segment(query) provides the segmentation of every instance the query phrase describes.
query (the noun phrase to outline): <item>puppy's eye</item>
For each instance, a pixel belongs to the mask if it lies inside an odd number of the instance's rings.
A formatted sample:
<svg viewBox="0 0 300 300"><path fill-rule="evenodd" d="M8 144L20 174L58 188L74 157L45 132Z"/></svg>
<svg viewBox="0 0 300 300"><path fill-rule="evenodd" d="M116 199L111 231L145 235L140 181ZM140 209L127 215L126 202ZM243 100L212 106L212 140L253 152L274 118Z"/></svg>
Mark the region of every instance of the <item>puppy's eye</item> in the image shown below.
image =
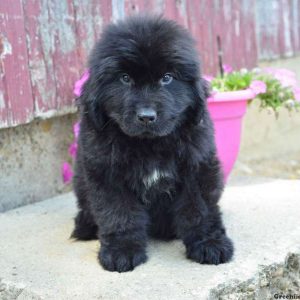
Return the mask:
<svg viewBox="0 0 300 300"><path fill-rule="evenodd" d="M173 78L171 74L170 73L166 73L160 80L160 82L162 85L166 85L172 82Z"/></svg>
<svg viewBox="0 0 300 300"><path fill-rule="evenodd" d="M127 84L127 85L131 83L131 79L129 75L125 73L123 74L122 74L120 79L122 83Z"/></svg>

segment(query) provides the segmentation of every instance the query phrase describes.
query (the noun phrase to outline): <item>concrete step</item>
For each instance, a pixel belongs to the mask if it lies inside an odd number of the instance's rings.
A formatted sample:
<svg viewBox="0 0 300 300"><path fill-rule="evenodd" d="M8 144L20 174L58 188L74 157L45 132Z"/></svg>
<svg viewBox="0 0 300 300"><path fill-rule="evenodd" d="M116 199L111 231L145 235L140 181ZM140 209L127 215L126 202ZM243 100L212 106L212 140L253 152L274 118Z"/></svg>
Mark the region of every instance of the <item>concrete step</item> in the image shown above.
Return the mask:
<svg viewBox="0 0 300 300"><path fill-rule="evenodd" d="M104 271L97 262L98 242L75 242L69 239L76 210L75 200L73 194L67 194L35 204L9 211L0 215L0 299L128 299L154 299L273 299L275 293L300 293L300 181L290 181L278 180L227 187L221 202L225 222L229 236L234 240L236 251L233 261L227 264L217 266L201 265L186 259L184 247L180 241L166 242L151 241L148 248L149 261L131 272L119 274Z"/></svg>

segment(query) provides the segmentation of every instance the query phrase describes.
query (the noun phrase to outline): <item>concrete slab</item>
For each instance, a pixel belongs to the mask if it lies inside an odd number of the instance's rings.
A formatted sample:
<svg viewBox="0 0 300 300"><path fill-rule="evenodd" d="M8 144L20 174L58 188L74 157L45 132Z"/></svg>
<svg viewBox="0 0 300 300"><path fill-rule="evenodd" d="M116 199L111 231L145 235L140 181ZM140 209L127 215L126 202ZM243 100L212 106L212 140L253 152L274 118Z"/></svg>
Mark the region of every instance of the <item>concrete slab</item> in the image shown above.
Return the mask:
<svg viewBox="0 0 300 300"><path fill-rule="evenodd" d="M17 207L26 205L49 198L70 190L69 186L64 185L61 174L61 163L70 159L68 152L68 148L72 141L72 125L77 118L75 114L58 117L45 120L35 120L29 124L19 126L12 128L0 129L0 213Z"/></svg>
<svg viewBox="0 0 300 300"><path fill-rule="evenodd" d="M300 203L300 181L287 181L280 180L237 186L231 186L226 189L221 204L229 235L234 241L236 250L234 260L227 264L217 266L201 265L185 259L184 248L180 241L168 242L151 241L148 248L149 261L131 272L119 274L105 271L100 267L97 261L98 242L75 242L69 239L76 210L75 200L73 194L67 194L41 202L6 212L0 215L0 295L0 299L155 299L268 299L267 295L276 290L284 291L283 287L296 292L300 285ZM287 274L292 278L285 287L273 285L271 278L283 278ZM257 298L262 292L264 288L266 293L262 298ZM294 268L292 273L288 273L292 266ZM292 253L284 261L288 253Z"/></svg>

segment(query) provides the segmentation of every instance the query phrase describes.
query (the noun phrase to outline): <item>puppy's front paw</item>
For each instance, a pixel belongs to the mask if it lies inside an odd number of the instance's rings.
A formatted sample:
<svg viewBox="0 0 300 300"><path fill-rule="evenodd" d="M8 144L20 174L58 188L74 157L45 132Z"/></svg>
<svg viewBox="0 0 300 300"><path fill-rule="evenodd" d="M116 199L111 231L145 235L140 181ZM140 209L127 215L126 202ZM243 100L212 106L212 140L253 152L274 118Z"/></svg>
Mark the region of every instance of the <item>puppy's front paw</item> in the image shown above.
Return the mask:
<svg viewBox="0 0 300 300"><path fill-rule="evenodd" d="M118 249L107 247L101 247L98 258L100 263L103 267L105 269L109 271L113 271L122 272L132 271L135 267L147 261L147 256L144 250L138 250Z"/></svg>
<svg viewBox="0 0 300 300"><path fill-rule="evenodd" d="M222 236L218 238L214 238L203 240L197 240L193 241L186 245L186 253L188 258L202 264L213 264L217 265L219 264L228 262L232 258L234 249L231 241L226 235L222 235Z"/></svg>

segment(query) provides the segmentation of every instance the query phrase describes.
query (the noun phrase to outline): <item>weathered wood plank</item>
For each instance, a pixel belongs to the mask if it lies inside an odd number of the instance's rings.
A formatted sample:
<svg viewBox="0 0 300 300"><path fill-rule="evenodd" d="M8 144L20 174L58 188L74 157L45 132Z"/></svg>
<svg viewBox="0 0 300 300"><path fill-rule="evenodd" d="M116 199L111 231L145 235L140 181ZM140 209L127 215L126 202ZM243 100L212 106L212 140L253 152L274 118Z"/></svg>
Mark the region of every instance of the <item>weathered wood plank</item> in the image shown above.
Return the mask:
<svg viewBox="0 0 300 300"><path fill-rule="evenodd" d="M244 42L246 63L245 66L248 67L252 67L256 65L257 63L258 57L258 53L256 40L255 21L255 6L252 2L247 0L243 0L242 9L242 15L241 34L241 38L243 38Z"/></svg>
<svg viewBox="0 0 300 300"><path fill-rule="evenodd" d="M280 52L279 49L278 39L279 5L278 1L270 0L256 0L256 31L258 44L259 58L262 59L274 59L278 57Z"/></svg>
<svg viewBox="0 0 300 300"><path fill-rule="evenodd" d="M79 70L81 74L84 71L85 65L83 62L85 62L89 53L93 47L96 40L100 34L102 28L103 20L101 15L99 12L99 5L97 5L92 1L87 2L86 5L82 5L82 1L78 0L73 0L76 32L76 43L77 53L78 59L80 63ZM85 16L89 16L88 18Z"/></svg>
<svg viewBox="0 0 300 300"><path fill-rule="evenodd" d="M23 0L29 57L29 65L31 69L31 78L33 89L35 111L34 112L36 117L49 117L59 112L67 112L74 110L73 101L73 95L72 91L74 82L78 77L81 64L78 58L76 43L76 32L74 14L74 7L72 2L66 0L62 1L58 0L53 1L47 0Z"/></svg>
<svg viewBox="0 0 300 300"><path fill-rule="evenodd" d="M203 21L201 8L200 3L200 1L197 1L187 0L186 7L187 12L188 16L188 26L189 30L197 42L197 49L199 52L202 59L204 70L207 73L206 64L204 61L203 45L204 41L203 34Z"/></svg>
<svg viewBox="0 0 300 300"><path fill-rule="evenodd" d="M290 7L291 21L291 38L292 42L293 52L296 53L300 51L300 2L297 0L292 0L291 3Z"/></svg>
<svg viewBox="0 0 300 300"><path fill-rule="evenodd" d="M1 30L0 39L0 128L9 126L8 119L8 101L9 101L6 89L5 74L5 72L3 60L4 60L6 55L11 55L11 44L9 44L7 40L2 31L1 22L3 25L2 16L0 16L0 26Z"/></svg>
<svg viewBox="0 0 300 300"><path fill-rule="evenodd" d="M0 81L0 128L9 127L28 122L33 119L33 110L32 93L28 65L28 61L26 43L26 37L24 28L23 15L21 0L14 1L0 1Z"/></svg>
<svg viewBox="0 0 300 300"><path fill-rule="evenodd" d="M23 0L24 20L25 25L28 51L30 73L33 93L33 99L36 115L56 108L56 89L55 68L52 56L54 45L54 39L51 27L49 13L49 9L47 1L33 0Z"/></svg>
<svg viewBox="0 0 300 300"><path fill-rule="evenodd" d="M300 46L299 42L300 34L300 2L297 0L256 0L256 31L258 51L258 55L259 59L275 59L281 57L289 57L300 53Z"/></svg>
<svg viewBox="0 0 300 300"><path fill-rule="evenodd" d="M51 32L53 39L52 55L54 66L55 66L54 71L56 87L56 105L53 109L62 110L67 108L73 104L73 86L79 75L79 69L81 64L78 59L76 45L76 32L74 18L74 11L73 2L66 0L48 0L49 20L50 20L49 29Z"/></svg>

